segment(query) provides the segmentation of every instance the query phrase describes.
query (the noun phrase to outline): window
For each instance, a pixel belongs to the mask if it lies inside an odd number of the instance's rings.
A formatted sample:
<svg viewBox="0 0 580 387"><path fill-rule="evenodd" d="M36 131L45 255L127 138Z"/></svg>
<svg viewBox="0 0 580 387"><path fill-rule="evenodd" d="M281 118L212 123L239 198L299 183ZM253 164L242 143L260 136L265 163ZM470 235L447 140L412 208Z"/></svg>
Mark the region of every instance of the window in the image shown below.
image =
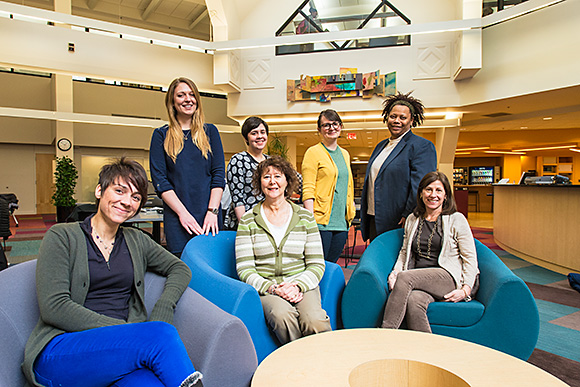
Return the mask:
<svg viewBox="0 0 580 387"><path fill-rule="evenodd" d="M389 27L406 24L411 24L411 21L387 0L357 0L349 5L341 5L340 0L305 0L280 28L275 36L299 35L320 33L330 31L340 31L373 28ZM357 39L342 41L334 41L319 43L307 43L295 45L277 46L276 55L293 54L311 52L382 47L404 45L410 45L410 35L363 39Z"/></svg>

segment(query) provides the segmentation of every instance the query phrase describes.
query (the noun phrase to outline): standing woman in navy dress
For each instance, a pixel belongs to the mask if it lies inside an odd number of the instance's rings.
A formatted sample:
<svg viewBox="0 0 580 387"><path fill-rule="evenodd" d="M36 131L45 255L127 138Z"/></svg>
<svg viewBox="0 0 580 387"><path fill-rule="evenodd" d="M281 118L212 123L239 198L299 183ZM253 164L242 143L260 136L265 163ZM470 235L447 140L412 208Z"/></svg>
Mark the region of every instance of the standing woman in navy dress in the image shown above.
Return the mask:
<svg viewBox="0 0 580 387"><path fill-rule="evenodd" d="M192 236L203 234L217 234L222 222L220 204L225 182L225 169L223 149L217 128L212 124L205 124L200 95L196 86L190 79L181 77L173 80L168 89L165 100L170 124L156 129L152 136L150 151L150 160L151 176L157 193L164 201L164 230L169 251L179 256Z"/></svg>

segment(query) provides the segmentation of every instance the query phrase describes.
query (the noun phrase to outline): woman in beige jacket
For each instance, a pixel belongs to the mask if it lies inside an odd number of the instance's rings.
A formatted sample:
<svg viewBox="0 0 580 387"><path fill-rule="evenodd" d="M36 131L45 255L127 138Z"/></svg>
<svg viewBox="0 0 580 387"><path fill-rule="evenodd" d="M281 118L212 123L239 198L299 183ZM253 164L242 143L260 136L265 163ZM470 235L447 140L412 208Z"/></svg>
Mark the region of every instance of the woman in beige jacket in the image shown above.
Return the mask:
<svg viewBox="0 0 580 387"><path fill-rule="evenodd" d="M387 301L382 326L384 328L398 328L405 317L408 329L426 332L431 332L426 312L429 304L435 301L445 301L449 302L470 301L472 296L477 290L476 279L478 271L475 243L467 219L457 209L447 177L442 172L430 172L420 181L417 197L418 204L413 213L406 220L403 244L394 268L388 278L388 285L391 292Z"/></svg>

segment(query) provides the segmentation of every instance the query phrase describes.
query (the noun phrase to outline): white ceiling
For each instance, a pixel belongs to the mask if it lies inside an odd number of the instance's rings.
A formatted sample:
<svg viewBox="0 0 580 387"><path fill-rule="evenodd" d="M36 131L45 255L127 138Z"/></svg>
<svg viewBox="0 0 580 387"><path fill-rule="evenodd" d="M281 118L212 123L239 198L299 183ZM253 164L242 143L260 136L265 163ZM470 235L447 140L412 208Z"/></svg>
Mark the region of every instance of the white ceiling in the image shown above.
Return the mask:
<svg viewBox="0 0 580 387"><path fill-rule="evenodd" d="M461 133L480 132L518 132L518 136L523 140L534 130L553 130L560 129L579 132L580 114L580 86L576 86L557 90L544 92L458 108L428 109L429 113L440 113L454 111L462 114L461 125ZM211 41L210 22L204 0L72 0L72 14L104 21L178 35L207 41ZM345 113L344 117L346 130L358 134L355 140L340 139L340 143L352 149L372 149L381 140L387 137L386 127L380 118L361 120L349 120ZM311 117L310 121L300 125L289 125L275 124L271 125L273 132L280 131L296 136L299 154L301 149L313 145L319 141L315 126L315 117ZM341 8L359 7L366 8L378 2L374 0L312 0L320 13L320 17L331 16L330 12ZM54 0L4 0L12 3L50 10L54 9ZM415 130L424 133L434 132L436 129L425 127ZM256 1L246 0L245 9L249 10ZM487 143L496 142L501 146L501 136L496 136ZM458 147L469 144L462 144L464 136L460 135ZM380 111L370 113L376 116L380 116ZM360 154L362 160L365 154Z"/></svg>
<svg viewBox="0 0 580 387"><path fill-rule="evenodd" d="M135 27L208 41L210 40L210 21L204 0L72 0L72 15L87 17L99 20ZM54 0L4 0L11 3L50 10L54 10Z"/></svg>

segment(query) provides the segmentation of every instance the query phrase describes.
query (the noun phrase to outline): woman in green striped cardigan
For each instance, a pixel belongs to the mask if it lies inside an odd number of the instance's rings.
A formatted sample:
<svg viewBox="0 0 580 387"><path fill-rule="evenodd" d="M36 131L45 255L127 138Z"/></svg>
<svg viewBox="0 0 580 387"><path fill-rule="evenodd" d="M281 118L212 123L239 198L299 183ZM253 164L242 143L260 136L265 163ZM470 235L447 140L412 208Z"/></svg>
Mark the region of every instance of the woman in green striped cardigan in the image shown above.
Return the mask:
<svg viewBox="0 0 580 387"><path fill-rule="evenodd" d="M325 266L321 241L316 222L311 212L294 204L287 200L299 184L296 172L289 162L278 156L273 156L260 163L255 171L252 182L253 190L262 192L266 199L244 214L239 223L236 240L236 265L239 278L254 287L259 292L266 319L282 345L306 335L332 330L329 319L321 305L321 299L318 285L324 273Z"/></svg>

